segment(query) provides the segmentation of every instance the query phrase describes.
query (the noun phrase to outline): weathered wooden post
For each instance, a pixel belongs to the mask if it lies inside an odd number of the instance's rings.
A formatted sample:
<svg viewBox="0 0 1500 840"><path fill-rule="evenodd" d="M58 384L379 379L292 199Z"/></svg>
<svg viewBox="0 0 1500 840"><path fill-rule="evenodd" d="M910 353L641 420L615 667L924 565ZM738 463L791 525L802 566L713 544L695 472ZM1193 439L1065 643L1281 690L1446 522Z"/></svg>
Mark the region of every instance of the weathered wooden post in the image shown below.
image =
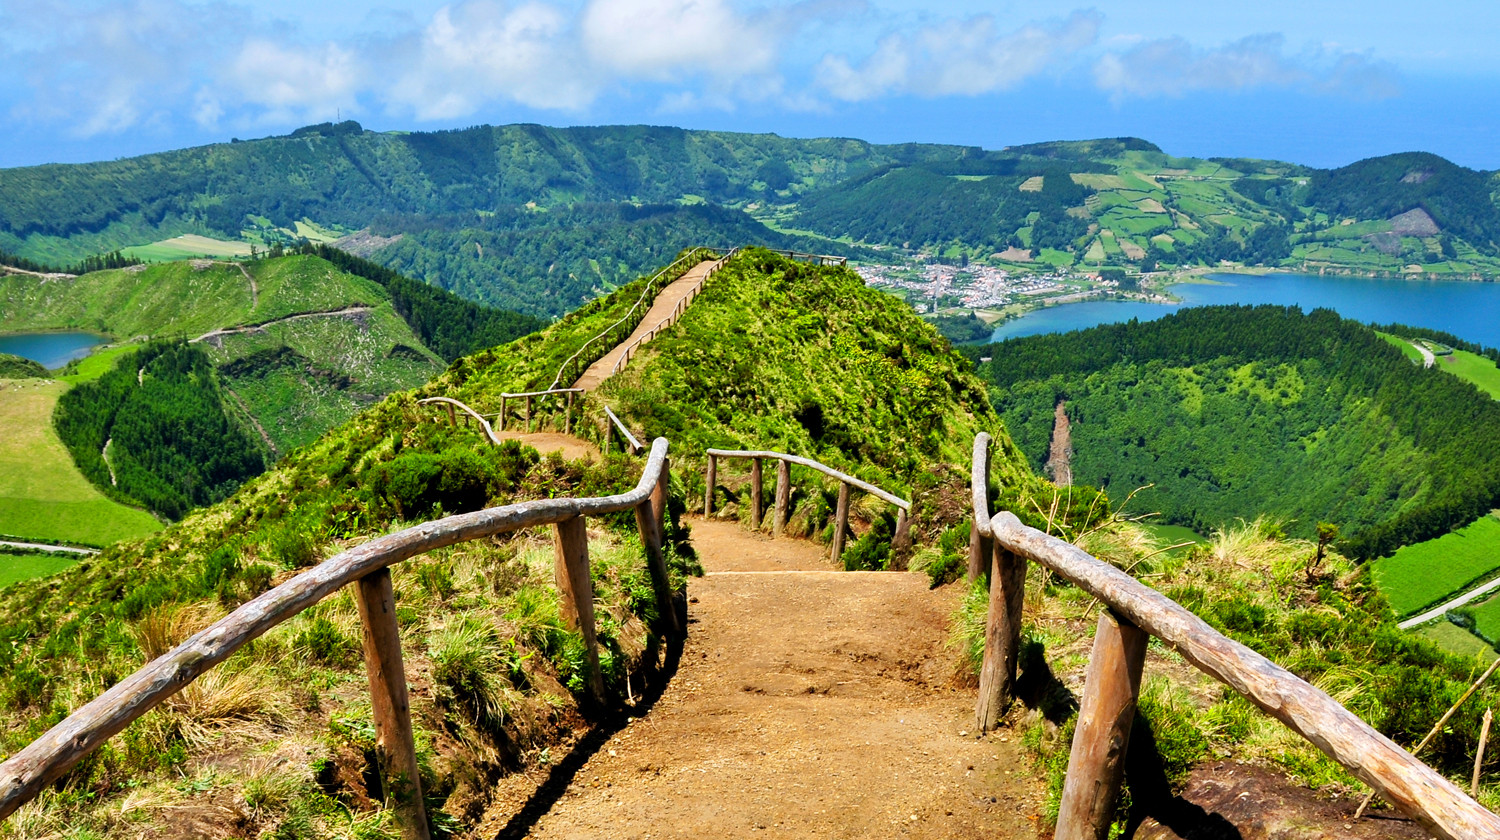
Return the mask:
<svg viewBox="0 0 1500 840"><path fill-rule="evenodd" d="M780 537L786 526L788 520L790 496L789 463L784 460L778 458L775 494L775 509L773 523L773 536Z"/></svg>
<svg viewBox="0 0 1500 840"><path fill-rule="evenodd" d="M891 569L897 571L903 571L907 569L908 555L911 549L910 524L909 514L905 508L898 508L897 519L892 545Z"/></svg>
<svg viewBox="0 0 1500 840"><path fill-rule="evenodd" d="M376 735L375 751L385 803L394 813L403 837L409 840L427 840L429 836L410 715L409 695L405 676L390 571L382 567L357 581L357 608L363 624L363 651L371 695L372 713Z"/></svg>
<svg viewBox="0 0 1500 840"><path fill-rule="evenodd" d="M560 596L560 618L567 628L581 633L586 645L591 695L602 704L604 696L594 616L594 598L588 554L588 545L585 517L577 516L554 524L555 548L555 580Z"/></svg>
<svg viewBox="0 0 1500 840"><path fill-rule="evenodd" d="M574 393L572 390L568 390L566 398L565 423L564 433L571 435L571 429L573 413Z"/></svg>
<svg viewBox="0 0 1500 840"><path fill-rule="evenodd" d="M836 564L840 562L845 540L845 533L847 529L849 498L849 485L841 481L838 495L831 551L831 559Z"/></svg>
<svg viewBox="0 0 1500 840"><path fill-rule="evenodd" d="M762 490L763 486L762 475L762 459L757 457L752 459L751 484L751 528L758 531L761 527L762 513Z"/></svg>
<svg viewBox="0 0 1500 840"><path fill-rule="evenodd" d="M1012 701L1017 673L1023 612L1027 559L1006 549L996 541L991 540L993 547L984 650L976 710L976 726L981 733L994 729Z"/></svg>
<svg viewBox="0 0 1500 840"><path fill-rule="evenodd" d="M977 523L972 523L971 528L967 581L971 583L980 576L989 564L992 551L992 538L981 535ZM971 485L982 480L983 484L971 487L977 498L983 489L983 498L988 499L987 489L990 472L990 452L986 435L982 446L977 438L973 457L975 461L971 475Z"/></svg>
<svg viewBox="0 0 1500 840"><path fill-rule="evenodd" d="M456 420L455 409L451 403L444 403L450 422L450 427L456 427Z"/></svg>
<svg viewBox="0 0 1500 840"><path fill-rule="evenodd" d="M1124 761L1137 701L1148 635L1106 608L1101 614L1085 679L1084 694L1072 743L1055 836L1056 840L1106 840L1124 773Z"/></svg>
<svg viewBox="0 0 1500 840"><path fill-rule="evenodd" d="M664 510L665 496L664 488L669 479L669 466L664 460L661 472L651 494L635 508L636 521L647 556L648 566L658 610L659 622L656 632L680 635L681 629L676 610L672 601L672 591L663 552L663 523L658 512Z"/></svg>
<svg viewBox="0 0 1500 840"><path fill-rule="evenodd" d="M1482 718L1482 727L1473 770L1471 785L1470 796L1477 798L1482 767L1489 734L1493 718L1492 708L1487 708Z"/></svg>
<svg viewBox="0 0 1500 840"><path fill-rule="evenodd" d="M498 431L505 431L506 413L506 397L502 394L500 401Z"/></svg>
<svg viewBox="0 0 1500 840"><path fill-rule="evenodd" d="M533 396L529 395L526 398L526 431L529 435L533 430Z"/></svg>
<svg viewBox="0 0 1500 840"><path fill-rule="evenodd" d="M706 472L706 484L704 508L704 514L705 518L710 517L713 511L713 506L716 478L716 456L709 454L708 458Z"/></svg>

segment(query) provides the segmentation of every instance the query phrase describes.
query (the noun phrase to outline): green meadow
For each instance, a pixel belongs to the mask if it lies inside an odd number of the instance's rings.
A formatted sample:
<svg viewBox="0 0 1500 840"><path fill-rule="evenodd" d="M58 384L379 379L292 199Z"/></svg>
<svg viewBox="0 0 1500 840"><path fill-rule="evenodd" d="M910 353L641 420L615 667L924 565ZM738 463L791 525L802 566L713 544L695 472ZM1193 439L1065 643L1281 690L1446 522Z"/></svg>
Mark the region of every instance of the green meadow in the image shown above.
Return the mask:
<svg viewBox="0 0 1500 840"><path fill-rule="evenodd" d="M1444 650L1457 655L1478 658L1487 665L1500 656L1492 647L1470 632L1447 621L1440 621L1420 628L1412 632L1435 643Z"/></svg>
<svg viewBox="0 0 1500 840"><path fill-rule="evenodd" d="M1415 613L1471 586L1500 570L1500 520L1490 514L1461 529L1432 540L1403 547L1390 556L1376 560L1373 565L1374 580L1399 617Z"/></svg>
<svg viewBox="0 0 1500 840"><path fill-rule="evenodd" d="M1439 358L1435 366L1446 372L1450 373L1470 382L1493 398L1500 399L1500 369L1489 359L1467 351L1455 350L1451 355Z"/></svg>
<svg viewBox="0 0 1500 840"><path fill-rule="evenodd" d="M63 382L40 380L0 380L0 429L7 430L0 438L0 534L29 540L99 546L152 533L163 527L151 514L109 500L82 476L56 434L50 419L58 397L70 386Z"/></svg>
<svg viewBox="0 0 1500 840"><path fill-rule="evenodd" d="M77 563L81 556L76 554L33 551L12 551L0 545L0 588L20 581L33 579L57 573Z"/></svg>

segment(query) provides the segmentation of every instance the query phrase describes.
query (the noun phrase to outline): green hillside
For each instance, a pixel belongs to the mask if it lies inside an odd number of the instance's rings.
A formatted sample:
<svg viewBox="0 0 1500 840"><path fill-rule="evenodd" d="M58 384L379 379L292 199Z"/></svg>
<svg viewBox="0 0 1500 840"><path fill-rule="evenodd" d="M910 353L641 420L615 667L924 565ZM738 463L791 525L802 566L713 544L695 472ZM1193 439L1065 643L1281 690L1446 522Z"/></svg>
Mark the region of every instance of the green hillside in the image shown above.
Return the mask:
<svg viewBox="0 0 1500 840"><path fill-rule="evenodd" d="M1500 434L1500 404L1456 377L1415 365L1376 332L1323 309L1310 314L1279 307L1207 307L1186 310L1157 321L1112 325L1074 333L1017 339L964 351L994 358L978 371L992 385L995 404L1034 466L1047 460L1056 403L1065 401L1070 419L1075 479L1109 488L1116 496L1148 483L1156 485L1139 498L1143 504L1162 511L1165 521L1204 532L1239 518L1267 514L1283 518L1292 533L1309 534L1319 520L1341 526L1349 551L1359 558L1374 558L1469 523L1500 503L1500 463L1485 442Z"/></svg>
<svg viewBox="0 0 1500 840"><path fill-rule="evenodd" d="M10 354L0 353L0 379L46 378L48 374L46 368L32 360Z"/></svg>
<svg viewBox="0 0 1500 840"><path fill-rule="evenodd" d="M286 458L218 505L194 512L153 539L116 546L60 575L0 591L0 696L14 712L0 728L0 752L12 752L62 714L190 631L339 548L433 516L535 498L615 492L635 484L641 462L618 455L592 464L543 457L515 443L492 447L471 427L451 428L416 398L443 393L490 411L503 393L551 379L554 363L614 321L640 297L639 280L527 338L462 359L419 391L396 393ZM702 445L737 440L803 448L867 474L964 487L966 455L974 428L987 428L999 436L996 474L1009 491L1036 486L982 397L982 388L928 325L842 268L812 268L751 251L722 271L679 323L638 359L646 374L611 391L627 409L661 371L694 366L705 374L734 373L746 352L788 360L810 352L825 362L756 393L699 387L663 393L648 428L673 432L723 406L726 424L674 439L670 547L674 576L689 573L693 558L677 519L700 468ZM344 687L363 679L354 602L344 593L268 634L220 667L218 682L200 683L204 705L169 704L128 728L71 775L62 794L47 797L36 823L111 834L124 798L133 797L131 824L147 831L194 797L250 798L259 803L243 830L255 835L326 836L329 826L380 818L361 793L371 745L368 700ZM548 749L578 721L582 641L558 624L550 531L542 530L433 553L393 568L409 673L432 675L412 683L412 709L435 818L472 826L493 802L495 777L548 763ZM624 695L624 674L640 667L652 603L631 516L593 519L590 545L608 690ZM822 399L837 441L769 420L796 386ZM933 406L913 418L885 410L858 426L849 420L854 399L896 400L911 387ZM221 761L228 737L246 754L294 756L287 761L230 767ZM963 506L923 513L931 528L962 527ZM787 324L754 340L713 325ZM760 414L761 422L729 436L729 423ZM581 411L597 420L598 403L586 400ZM745 302L759 302L753 321L745 320ZM820 500L815 487L798 498Z"/></svg>
<svg viewBox="0 0 1500 840"><path fill-rule="evenodd" d="M1242 158L1183 158L1136 138L1043 143L996 150L928 144L878 145L847 139L810 139L638 126L555 128L532 125L484 126L445 132L370 132L351 122L307 127L287 136L215 145L107 162L0 170L0 248L31 264L65 264L120 249L153 259L196 252L226 255L306 241L335 241L377 262L471 299L553 318L645 271L687 243L736 243L844 254L882 263L918 256L973 261L1020 270L1114 265L1151 269L1234 263L1393 276L1483 277L1500 274L1500 212L1494 200L1495 174L1465 169L1431 154L1409 153L1364 160L1333 170Z"/></svg>

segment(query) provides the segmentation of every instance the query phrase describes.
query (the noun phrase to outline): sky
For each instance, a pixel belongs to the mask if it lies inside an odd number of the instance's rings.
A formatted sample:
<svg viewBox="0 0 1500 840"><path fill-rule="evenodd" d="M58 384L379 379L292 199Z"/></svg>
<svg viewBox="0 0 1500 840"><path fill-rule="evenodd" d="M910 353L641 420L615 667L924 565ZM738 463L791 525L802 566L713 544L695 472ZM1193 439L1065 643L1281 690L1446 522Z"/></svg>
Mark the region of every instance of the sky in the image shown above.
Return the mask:
<svg viewBox="0 0 1500 840"><path fill-rule="evenodd" d="M383 2L379 0L215 0L0 0L0 167L97 160L291 131L314 122L353 118L372 130L431 130L519 122L565 125L640 123L800 136L843 136L879 142L945 142L994 148L1045 140L1137 135L1179 155L1261 157L1329 167L1396 151L1429 150L1476 169L1500 169L1499 6L1478 0L1217 3L1200 0L1101 0L1093 4L894 0L503 0Z"/></svg>

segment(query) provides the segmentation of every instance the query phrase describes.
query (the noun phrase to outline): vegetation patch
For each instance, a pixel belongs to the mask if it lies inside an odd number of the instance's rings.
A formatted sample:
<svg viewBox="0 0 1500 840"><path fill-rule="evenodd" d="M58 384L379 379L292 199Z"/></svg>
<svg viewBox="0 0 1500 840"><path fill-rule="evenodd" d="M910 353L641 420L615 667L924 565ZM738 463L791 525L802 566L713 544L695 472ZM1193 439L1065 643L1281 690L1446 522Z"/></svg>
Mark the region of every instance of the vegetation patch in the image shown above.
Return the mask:
<svg viewBox="0 0 1500 840"><path fill-rule="evenodd" d="M1489 514L1467 526L1432 540L1402 547L1391 556L1378 559L1372 565L1374 581L1384 593L1398 616L1412 615L1466 590L1494 575L1500 568L1500 520ZM1490 638L1500 639L1499 631Z"/></svg>

